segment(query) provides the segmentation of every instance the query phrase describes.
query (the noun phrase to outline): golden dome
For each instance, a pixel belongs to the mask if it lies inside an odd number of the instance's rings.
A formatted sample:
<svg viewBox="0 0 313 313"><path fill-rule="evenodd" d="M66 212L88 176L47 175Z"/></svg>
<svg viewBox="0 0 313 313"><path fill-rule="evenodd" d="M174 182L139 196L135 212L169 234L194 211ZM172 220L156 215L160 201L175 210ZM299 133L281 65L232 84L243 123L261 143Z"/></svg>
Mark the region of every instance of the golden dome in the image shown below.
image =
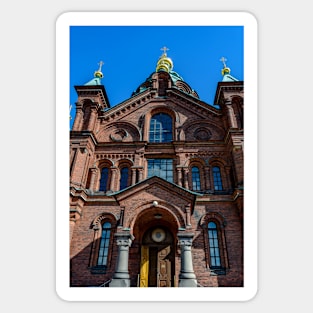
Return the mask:
<svg viewBox="0 0 313 313"><path fill-rule="evenodd" d="M230 71L231 71L229 67L226 66L226 63L227 59L223 57L219 60L223 63L224 67L221 71L221 72L223 76L230 73Z"/></svg>
<svg viewBox="0 0 313 313"><path fill-rule="evenodd" d="M221 72L224 77L225 74L229 74L230 72L230 68L226 67L224 67L221 71Z"/></svg>
<svg viewBox="0 0 313 313"><path fill-rule="evenodd" d="M94 77L101 78L103 78L103 73L101 72L101 68L104 63L102 62L104 61L100 61L99 64L99 68L98 70L94 72Z"/></svg>
<svg viewBox="0 0 313 313"><path fill-rule="evenodd" d="M170 50L168 48L164 47L160 50L163 50L164 51L162 55L160 57L157 63L156 70L156 72L160 71L164 71L169 72L173 69L173 62L168 56L167 58L166 50Z"/></svg>

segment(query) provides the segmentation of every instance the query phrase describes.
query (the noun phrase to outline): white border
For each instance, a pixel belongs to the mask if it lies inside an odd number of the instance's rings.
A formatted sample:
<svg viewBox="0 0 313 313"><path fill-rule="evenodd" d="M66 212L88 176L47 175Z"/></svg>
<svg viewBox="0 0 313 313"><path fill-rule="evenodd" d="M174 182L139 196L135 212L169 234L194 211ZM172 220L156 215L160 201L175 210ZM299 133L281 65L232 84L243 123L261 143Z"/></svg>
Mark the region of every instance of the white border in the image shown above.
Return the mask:
<svg viewBox="0 0 313 313"><path fill-rule="evenodd" d="M253 298L257 292L257 228L257 127L257 22L254 16L246 12L68 12L59 16L56 22L56 289L57 293L63 300L72 301L247 301ZM69 128L69 116L68 112L69 94L69 27L74 25L110 26L118 25L167 26L244 26L244 57L245 111L245 148L244 152L245 164L244 237L244 287L196 288L102 288L69 287L69 261L68 236L69 232L68 213L68 163Z"/></svg>

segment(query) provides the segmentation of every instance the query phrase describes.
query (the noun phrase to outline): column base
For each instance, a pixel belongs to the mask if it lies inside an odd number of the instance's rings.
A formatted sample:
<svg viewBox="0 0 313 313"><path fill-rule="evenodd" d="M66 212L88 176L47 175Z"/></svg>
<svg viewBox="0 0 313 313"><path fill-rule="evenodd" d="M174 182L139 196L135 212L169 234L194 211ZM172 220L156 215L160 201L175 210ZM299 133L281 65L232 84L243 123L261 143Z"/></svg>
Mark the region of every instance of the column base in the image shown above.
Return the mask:
<svg viewBox="0 0 313 313"><path fill-rule="evenodd" d="M109 285L109 287L130 287L130 279L115 278L114 277Z"/></svg>
<svg viewBox="0 0 313 313"><path fill-rule="evenodd" d="M197 287L197 280L195 279L180 279L179 282L178 287Z"/></svg>

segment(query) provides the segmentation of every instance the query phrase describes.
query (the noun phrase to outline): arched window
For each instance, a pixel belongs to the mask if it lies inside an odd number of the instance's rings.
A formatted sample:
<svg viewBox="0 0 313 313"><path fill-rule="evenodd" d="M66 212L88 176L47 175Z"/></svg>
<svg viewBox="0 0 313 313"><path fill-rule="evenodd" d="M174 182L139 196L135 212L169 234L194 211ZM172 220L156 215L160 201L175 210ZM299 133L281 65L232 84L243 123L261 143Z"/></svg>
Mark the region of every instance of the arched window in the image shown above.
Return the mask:
<svg viewBox="0 0 313 313"><path fill-rule="evenodd" d="M159 113L154 115L153 115L150 121L149 140L149 142L155 143L164 142L171 142L173 138L172 133L172 119L168 114L164 113Z"/></svg>
<svg viewBox="0 0 313 313"><path fill-rule="evenodd" d="M210 262L210 268L222 267L221 266L221 261L219 243L217 227L215 223L211 221L208 224L208 234L209 242Z"/></svg>
<svg viewBox="0 0 313 313"><path fill-rule="evenodd" d="M101 171L100 183L99 190L100 191L107 191L108 179L109 173L109 169L106 167L104 167Z"/></svg>
<svg viewBox="0 0 313 313"><path fill-rule="evenodd" d="M213 172L213 178L214 186L214 190L219 191L219 190L223 190L221 175L220 168L216 166L214 166L212 170Z"/></svg>
<svg viewBox="0 0 313 313"><path fill-rule="evenodd" d="M120 190L124 189L128 186L129 171L128 167L123 167L120 171Z"/></svg>
<svg viewBox="0 0 313 313"><path fill-rule="evenodd" d="M200 175L199 168L197 166L193 166L192 169L192 190L196 191L200 191L201 189Z"/></svg>
<svg viewBox="0 0 313 313"><path fill-rule="evenodd" d="M98 253L97 266L102 266L106 267L108 262L108 258L110 242L111 226L112 225L108 222L104 222L102 226L102 232L100 240L99 252Z"/></svg>

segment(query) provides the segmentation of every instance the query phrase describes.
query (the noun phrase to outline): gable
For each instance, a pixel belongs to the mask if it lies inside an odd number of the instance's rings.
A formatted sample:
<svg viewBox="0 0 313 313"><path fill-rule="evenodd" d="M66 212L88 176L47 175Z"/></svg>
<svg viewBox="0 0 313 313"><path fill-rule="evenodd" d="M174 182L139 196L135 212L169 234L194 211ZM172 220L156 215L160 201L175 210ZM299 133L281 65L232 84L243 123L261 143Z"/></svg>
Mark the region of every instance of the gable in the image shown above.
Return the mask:
<svg viewBox="0 0 313 313"><path fill-rule="evenodd" d="M183 208L187 205L191 205L192 211L197 196L202 196L199 194L169 182L157 176L153 176L127 188L121 191L113 193L111 196L113 196L119 204L123 204L129 207L135 207L147 202L147 199L153 199L153 201L160 201L164 203L171 203L178 207Z"/></svg>
<svg viewBox="0 0 313 313"><path fill-rule="evenodd" d="M220 140L224 137L225 131L224 131L222 115L221 111L214 108L202 101L184 93L177 89L170 89L167 93L167 97L157 97L154 91L147 90L135 96L107 111L100 117L98 129L96 133L98 142L115 142L148 141L148 131L151 116L157 112L164 112L172 116L176 134L173 139L174 141L187 140ZM192 133L191 137L185 135L192 124L198 124L192 128ZM206 133L211 135L202 136Z"/></svg>

